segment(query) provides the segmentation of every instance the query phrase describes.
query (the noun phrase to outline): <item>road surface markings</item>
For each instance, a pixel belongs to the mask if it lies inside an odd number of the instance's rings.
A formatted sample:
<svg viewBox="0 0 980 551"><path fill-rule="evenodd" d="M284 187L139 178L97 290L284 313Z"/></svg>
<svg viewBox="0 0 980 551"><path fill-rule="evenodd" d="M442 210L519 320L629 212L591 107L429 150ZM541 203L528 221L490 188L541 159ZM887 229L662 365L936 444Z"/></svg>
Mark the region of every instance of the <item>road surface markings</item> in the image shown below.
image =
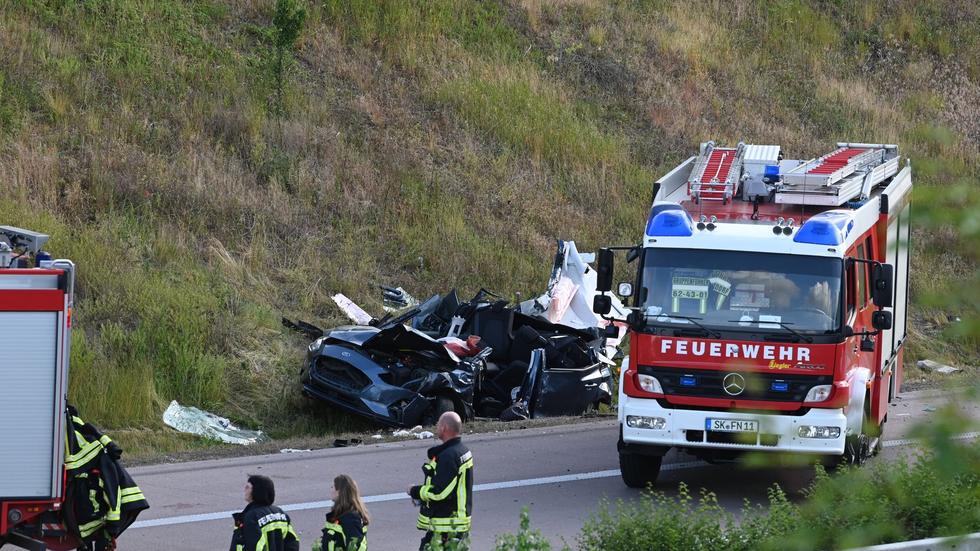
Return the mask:
<svg viewBox="0 0 980 551"><path fill-rule="evenodd" d="M488 491L555 484L616 477L621 476L618 469L600 471L480 484L474 485L474 492ZM133 529L176 525L218 520L226 520L241 510L227 511L168 517L139 521L130 525ZM284 511L302 511L314 509L326 509L334 505L331 500L280 505ZM409 499L404 492L364 496L364 503L377 503ZM707 466L709 464L699 461L692 461L666 464L662 466L661 471L683 470ZM916 439L901 439L882 442L882 446L887 448L905 446L915 443ZM953 436L953 440L971 439L980 437L980 432L972 432Z"/></svg>
<svg viewBox="0 0 980 551"><path fill-rule="evenodd" d="M619 477L621 472L617 469L600 471L499 482L474 485L474 492L488 491L533 486L556 484L604 478ZM175 525L216 520L228 520L232 514L240 512L240 510L218 512L179 516L139 521L132 524L131 528L144 528ZM331 500L279 505L285 511L301 511L315 509L328 509L334 504ZM376 503L410 499L404 492L367 496L362 499L366 503ZM666 464L662 466L661 471L668 471L704 467L706 463L698 461Z"/></svg>

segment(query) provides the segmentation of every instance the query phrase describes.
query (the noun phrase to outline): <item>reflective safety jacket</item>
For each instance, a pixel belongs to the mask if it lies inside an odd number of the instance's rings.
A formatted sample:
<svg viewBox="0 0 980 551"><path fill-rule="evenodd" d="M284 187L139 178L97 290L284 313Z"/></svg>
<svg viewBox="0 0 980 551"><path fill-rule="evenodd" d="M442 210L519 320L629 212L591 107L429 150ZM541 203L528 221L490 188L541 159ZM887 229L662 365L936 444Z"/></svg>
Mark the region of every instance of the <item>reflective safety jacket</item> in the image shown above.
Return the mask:
<svg viewBox="0 0 980 551"><path fill-rule="evenodd" d="M356 511L352 511L335 518L332 513L328 513L322 534L322 540L314 545L313 551L367 551L368 547L367 540L367 527L363 525L360 515Z"/></svg>
<svg viewBox="0 0 980 551"><path fill-rule="evenodd" d="M462 533L470 531L472 509L473 463L472 453L457 437L427 451L429 461L422 466L425 479L424 485L413 487L410 492L413 498L422 502L417 522L417 529L440 533Z"/></svg>
<svg viewBox="0 0 980 551"><path fill-rule="evenodd" d="M119 462L122 451L111 439L80 418L74 407L68 405L67 419L65 468L66 476L65 504L63 514L66 527L89 548L98 549L112 548L112 543L149 505L138 486Z"/></svg>
<svg viewBox="0 0 980 551"><path fill-rule="evenodd" d="M230 551L299 551L299 538L291 524L290 517L279 508L273 505L265 506L249 503L242 512L233 514L235 525Z"/></svg>

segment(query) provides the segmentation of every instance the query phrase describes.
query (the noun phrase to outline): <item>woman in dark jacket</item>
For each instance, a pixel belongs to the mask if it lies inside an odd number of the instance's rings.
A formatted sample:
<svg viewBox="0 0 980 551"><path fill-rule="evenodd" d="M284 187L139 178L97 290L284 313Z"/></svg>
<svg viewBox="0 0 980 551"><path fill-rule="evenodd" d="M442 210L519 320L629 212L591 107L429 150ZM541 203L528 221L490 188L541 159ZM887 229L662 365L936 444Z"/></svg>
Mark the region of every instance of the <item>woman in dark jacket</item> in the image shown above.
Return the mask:
<svg viewBox="0 0 980 551"><path fill-rule="evenodd" d="M268 477L257 475L250 475L245 486L245 500L248 504L242 512L233 514L235 525L230 551L254 551L259 548L268 551L299 551L299 539L291 524L289 517L279 508L273 505L275 494L274 484Z"/></svg>
<svg viewBox="0 0 980 551"><path fill-rule="evenodd" d="M333 481L333 500L334 504L332 510L327 514L321 544L318 548L323 551L367 551L367 527L370 521L368 512L363 502L358 488L355 482L348 475L339 475Z"/></svg>

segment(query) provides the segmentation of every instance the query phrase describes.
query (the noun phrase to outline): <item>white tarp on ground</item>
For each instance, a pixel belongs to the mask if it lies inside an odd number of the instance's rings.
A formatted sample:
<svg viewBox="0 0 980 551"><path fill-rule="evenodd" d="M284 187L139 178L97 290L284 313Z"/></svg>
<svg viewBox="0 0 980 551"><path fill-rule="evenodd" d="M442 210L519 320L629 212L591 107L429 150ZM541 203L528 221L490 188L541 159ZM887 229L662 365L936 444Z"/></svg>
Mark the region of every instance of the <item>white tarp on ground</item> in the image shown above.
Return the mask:
<svg viewBox="0 0 980 551"><path fill-rule="evenodd" d="M163 414L163 420L165 424L181 432L197 435L231 444L247 445L262 441L269 440L261 431L246 430L237 428L229 419L192 407L182 406L174 399Z"/></svg>

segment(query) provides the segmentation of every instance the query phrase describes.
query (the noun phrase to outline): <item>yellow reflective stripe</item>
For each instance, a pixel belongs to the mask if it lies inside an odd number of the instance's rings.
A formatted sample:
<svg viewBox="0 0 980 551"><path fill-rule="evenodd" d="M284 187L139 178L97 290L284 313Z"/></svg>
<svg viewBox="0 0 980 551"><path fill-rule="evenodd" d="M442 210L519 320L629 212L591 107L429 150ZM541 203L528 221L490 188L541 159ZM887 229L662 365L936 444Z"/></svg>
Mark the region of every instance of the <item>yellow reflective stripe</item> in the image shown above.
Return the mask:
<svg viewBox="0 0 980 551"><path fill-rule="evenodd" d="M346 544L346 536L341 526L330 522L326 522L324 526L324 531L333 534L339 534ZM332 540L328 542L328 548L324 551L335 551L336 547L336 542Z"/></svg>
<svg viewBox="0 0 980 551"><path fill-rule="evenodd" d="M344 535L342 528L340 525L329 522L324 524L324 530L330 532L335 532Z"/></svg>
<svg viewBox="0 0 980 551"><path fill-rule="evenodd" d="M442 501L449 495L456 485L458 480L458 476L453 478L443 491L437 494L432 493L432 488L431 484L424 485L420 490L419 494L421 499L428 501Z"/></svg>
<svg viewBox="0 0 980 551"><path fill-rule="evenodd" d="M119 521L121 517L120 508L121 510L121 499L122 497L121 492L117 492L115 502L114 504L110 504L110 509L106 515L107 521L113 522L115 521ZM104 493L104 483L100 478L99 481Z"/></svg>
<svg viewBox="0 0 980 551"><path fill-rule="evenodd" d="M473 466L472 458L465 462L460 466L458 478L461 480L458 485L457 500L457 517L462 518L466 518L466 506L468 494L467 495L466 479L468 476L468 472Z"/></svg>
<svg viewBox="0 0 980 551"><path fill-rule="evenodd" d="M453 518L431 518L421 514L417 518L417 528L423 530L435 532L469 532L471 525L471 517Z"/></svg>
<svg viewBox="0 0 980 551"><path fill-rule="evenodd" d="M141 493L138 493L129 495L122 496L121 501L122 504L130 503L145 500L145 496Z"/></svg>
<svg viewBox="0 0 980 551"><path fill-rule="evenodd" d="M287 534L291 534L298 542L299 538L290 523L283 521L274 521L267 524L261 528L261 536L255 551L262 551L268 547L268 534L273 531L277 530L281 532L284 540Z"/></svg>
<svg viewBox="0 0 980 551"><path fill-rule="evenodd" d="M121 503L128 503L145 499L145 497L141 490L137 485L133 487L125 488L120 491Z"/></svg>
<svg viewBox="0 0 980 551"><path fill-rule="evenodd" d="M95 457L102 448L101 442L97 441L87 442L76 454L70 454L66 460L66 468L71 469L79 467L83 465ZM85 441L83 437L76 432L76 438L81 441Z"/></svg>
<svg viewBox="0 0 980 551"><path fill-rule="evenodd" d="M444 532L453 533L470 531L471 525L471 519L467 518L461 519L431 519L430 524L429 531L436 532Z"/></svg>
<svg viewBox="0 0 980 551"><path fill-rule="evenodd" d="M84 538L86 538L104 525L105 520L100 518L80 526L79 525L79 529L80 535Z"/></svg>

